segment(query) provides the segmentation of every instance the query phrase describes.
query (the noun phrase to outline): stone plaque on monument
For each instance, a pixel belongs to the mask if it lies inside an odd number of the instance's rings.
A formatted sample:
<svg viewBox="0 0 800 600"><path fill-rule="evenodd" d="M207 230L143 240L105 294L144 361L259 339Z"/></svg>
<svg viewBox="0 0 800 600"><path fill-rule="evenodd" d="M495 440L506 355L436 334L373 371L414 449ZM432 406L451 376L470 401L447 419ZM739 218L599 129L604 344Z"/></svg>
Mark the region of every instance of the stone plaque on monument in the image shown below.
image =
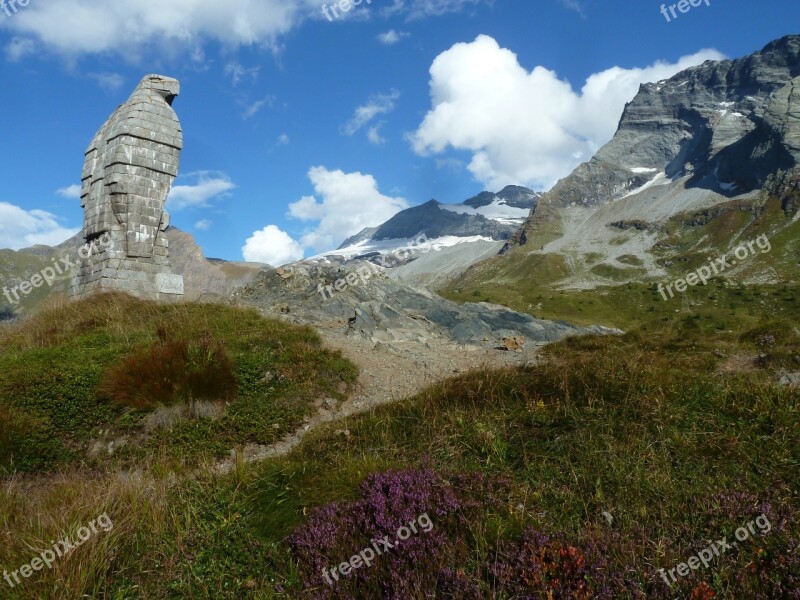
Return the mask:
<svg viewBox="0 0 800 600"><path fill-rule="evenodd" d="M181 125L171 103L179 95L180 87L178 80L158 75L148 75L141 82L128 100L117 109L97 133L86 151L82 179L81 204L84 211L83 235L88 243L102 236L110 242L102 251L83 259L70 288L70 297L81 298L98 291L120 290L145 299L174 301L183 297L183 278L171 272L168 251L168 241L164 233L169 224L169 216L165 210L165 203L173 182L178 173L179 157L183 145Z"/></svg>

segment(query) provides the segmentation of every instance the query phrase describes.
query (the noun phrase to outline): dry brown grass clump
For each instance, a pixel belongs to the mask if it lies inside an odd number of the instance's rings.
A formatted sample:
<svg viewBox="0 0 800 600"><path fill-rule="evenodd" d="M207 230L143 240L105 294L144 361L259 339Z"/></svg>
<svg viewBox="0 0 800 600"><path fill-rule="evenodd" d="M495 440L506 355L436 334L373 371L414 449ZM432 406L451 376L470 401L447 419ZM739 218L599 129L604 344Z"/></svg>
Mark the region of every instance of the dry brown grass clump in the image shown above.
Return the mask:
<svg viewBox="0 0 800 600"><path fill-rule="evenodd" d="M99 395L119 404L133 408L146 409L154 408L160 404L167 405L205 400L217 400L232 401L236 396L236 380L234 364L227 352L223 341L213 339L209 332L196 341L166 339L166 333L162 328L159 332L160 341L135 351L110 367L105 373L97 389Z"/></svg>

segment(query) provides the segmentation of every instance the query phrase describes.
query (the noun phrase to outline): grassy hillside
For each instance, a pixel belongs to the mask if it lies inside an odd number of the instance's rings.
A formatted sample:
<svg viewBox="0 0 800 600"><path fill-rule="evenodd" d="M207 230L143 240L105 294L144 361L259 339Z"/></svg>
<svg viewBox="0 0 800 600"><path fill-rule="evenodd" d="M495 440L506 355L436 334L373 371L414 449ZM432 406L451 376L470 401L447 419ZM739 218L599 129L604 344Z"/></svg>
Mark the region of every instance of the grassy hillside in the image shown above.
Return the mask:
<svg viewBox="0 0 800 600"><path fill-rule="evenodd" d="M66 251L60 251L54 248L40 246L34 251L15 251L7 249L0 249L0 293L0 320L10 317L14 313L19 315L29 314L53 294L66 293L70 283L70 274L59 276L52 286L43 285L37 288L33 288L28 295L22 294L15 295L11 289L23 282L29 282L33 276L40 274L43 269L53 266L53 258L58 259L67 255ZM2 288L9 289L10 300L6 296Z"/></svg>
<svg viewBox="0 0 800 600"><path fill-rule="evenodd" d="M765 313L800 321L800 287L797 283L776 285L749 286L733 284L717 278L707 285L690 288L684 293L666 301L653 286L633 283L615 287L609 286L588 290L556 290L545 287L532 287L522 290L482 285L475 289L467 287L439 291L442 295L454 301L467 302L485 301L503 304L521 312L532 314L539 318L566 321L580 325L597 324L629 330L644 322L670 320L676 316L684 316L710 323L719 331L735 329L743 323L756 323Z"/></svg>
<svg viewBox="0 0 800 600"><path fill-rule="evenodd" d="M248 443L270 444L295 429L315 411L312 401L325 396L342 399L357 373L354 367L335 353L322 350L317 334L309 327L294 327L261 318L256 312L203 304L158 305L119 294L107 294L90 300L62 305L38 314L0 336L0 472L44 472L72 464L99 467L111 461L131 465L156 455L187 463L224 456L231 448Z"/></svg>
<svg viewBox="0 0 800 600"><path fill-rule="evenodd" d="M459 302L485 301L500 304L547 319L563 319L583 325L599 324L627 329L653 317L665 317L676 311L702 312L713 318L729 317L751 321L751 317L766 311L785 316L795 315L800 251L800 222L785 213L778 198L773 196L761 204L732 201L707 210L678 214L663 225L653 252L666 274L656 276L641 267L641 257L626 255L609 265L598 252L579 256L557 254L539 250L535 241L474 266L438 292L446 298ZM657 283L666 284L686 277L688 273L731 251L741 243L755 240L763 234L769 242L768 252L756 247L756 254L714 277L708 286L700 285L665 301L656 290Z"/></svg>
<svg viewBox="0 0 800 600"><path fill-rule="evenodd" d="M224 477L175 459L189 455L176 432L159 441L146 456L102 457L88 470L73 457L69 466L47 475L31 461L28 475L7 478L0 494L0 566L15 569L31 560L37 550L107 511L115 526L16 588L0 588L10 598L286 598L571 598L791 598L800 587L800 519L800 418L798 389L776 385L781 371L799 370L800 338L796 319L754 315L746 322L730 319L723 330L702 315L674 314L619 337L573 339L547 348L545 361L534 367L470 373L438 384L418 396L317 430L291 455L253 465L240 464ZM303 347L308 382L322 380L333 386L351 377L351 367L320 349L310 332L262 320L253 314L209 306L162 307L110 298L104 310L78 305L43 315L1 342L32 370L15 372L32 380L47 361L37 359L41 351L62 362L49 376L65 398L79 387L69 376L55 380L55 372L92 363L94 378L136 348L160 342L158 326L174 322L174 336L207 328L216 340L223 331L231 355L290 362ZM432 526L330 586L321 574L425 513ZM657 569L671 569L757 518L770 525L668 588ZM27 390L27 381L6 376L4 389ZM127 319L108 317L122 301ZM58 411L41 400L38 417ZM249 370L245 367L237 377L239 395ZM125 347L106 362L100 354ZM86 412L97 414L98 399ZM259 410L272 410L265 399Z"/></svg>

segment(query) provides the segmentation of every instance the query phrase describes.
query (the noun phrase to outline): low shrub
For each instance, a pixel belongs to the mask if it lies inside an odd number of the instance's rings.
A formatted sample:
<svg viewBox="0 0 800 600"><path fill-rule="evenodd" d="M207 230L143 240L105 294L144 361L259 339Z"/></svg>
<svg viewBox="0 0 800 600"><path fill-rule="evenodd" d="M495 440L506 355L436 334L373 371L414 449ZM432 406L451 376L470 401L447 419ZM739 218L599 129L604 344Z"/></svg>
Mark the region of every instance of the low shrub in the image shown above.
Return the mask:
<svg viewBox="0 0 800 600"><path fill-rule="evenodd" d="M470 524L480 520L485 513L501 506L505 482L476 474L442 477L429 468L382 472L368 476L360 488L361 498L355 501L335 502L319 509L289 537L289 544L299 564L306 589L311 598L358 598L377 597L400 600L421 597L436 587L441 566L464 563L470 547ZM397 530L427 513L433 524L431 531L422 531L397 544L395 548L376 558L372 566L361 568L328 584L323 580L323 570L330 570L387 535L394 544Z"/></svg>

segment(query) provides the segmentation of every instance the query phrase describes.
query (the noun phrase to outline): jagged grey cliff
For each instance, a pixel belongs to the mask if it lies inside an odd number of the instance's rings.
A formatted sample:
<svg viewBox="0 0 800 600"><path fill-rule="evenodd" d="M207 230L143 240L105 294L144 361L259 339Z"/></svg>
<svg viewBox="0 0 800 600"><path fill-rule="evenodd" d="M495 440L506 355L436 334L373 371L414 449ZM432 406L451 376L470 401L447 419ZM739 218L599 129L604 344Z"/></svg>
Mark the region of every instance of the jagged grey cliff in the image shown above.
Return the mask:
<svg viewBox="0 0 800 600"><path fill-rule="evenodd" d="M686 70L667 80L642 85L636 96L625 108L615 137L594 156L544 194L526 222L505 245L504 253L527 243L526 251L562 255L577 275L572 283L580 287L604 283L604 278L580 274L582 257L592 256L623 278L635 279L643 273L657 277L665 274L664 266L671 260L663 255L698 222L736 211L747 210L756 218L763 215L769 197L779 198L788 220L768 225L773 234L797 217L796 194L800 173L800 38L796 34L772 42L760 51L738 60L711 61ZM701 239L693 250L700 252L713 250ZM637 257L638 273L628 268L632 256ZM745 231L730 231L733 237Z"/></svg>
<svg viewBox="0 0 800 600"><path fill-rule="evenodd" d="M148 75L141 82L128 100L115 111L94 137L86 152L82 178L81 204L84 210L83 236L87 243L102 240L96 251L81 259L81 264L70 289L70 295L79 298L97 291L120 290L143 298L159 300L173 300L181 298L184 292L183 279L170 270L167 239L164 233L169 224L169 216L163 209L172 184L178 172L179 158L183 143L181 125L171 105L180 92L179 81L159 75Z"/></svg>

